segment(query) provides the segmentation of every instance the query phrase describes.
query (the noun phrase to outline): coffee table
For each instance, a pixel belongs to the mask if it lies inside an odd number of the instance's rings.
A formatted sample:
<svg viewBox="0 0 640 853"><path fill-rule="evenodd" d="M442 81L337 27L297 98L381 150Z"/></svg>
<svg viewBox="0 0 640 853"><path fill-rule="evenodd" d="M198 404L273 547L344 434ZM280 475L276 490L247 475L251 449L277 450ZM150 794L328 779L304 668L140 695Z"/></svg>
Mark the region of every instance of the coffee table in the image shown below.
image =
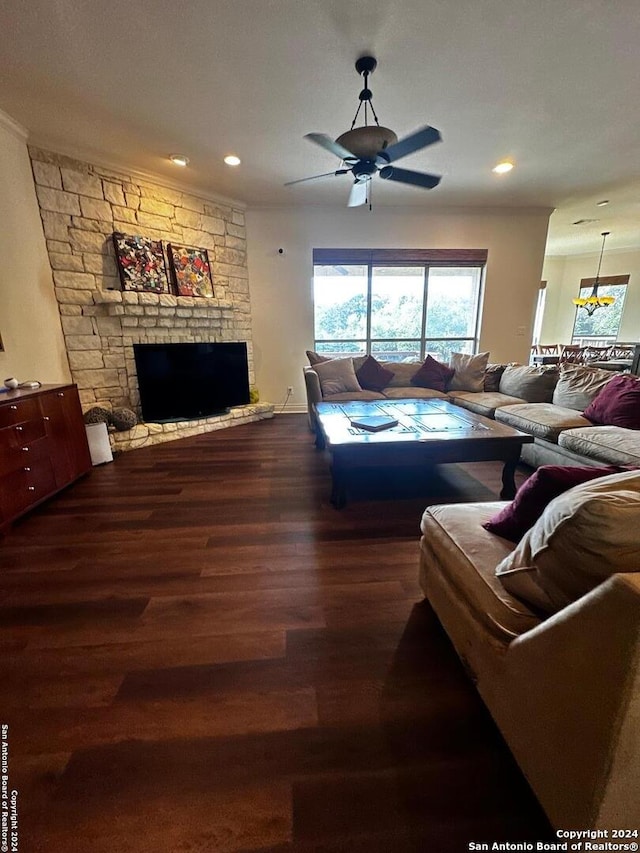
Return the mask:
<svg viewBox="0 0 640 853"><path fill-rule="evenodd" d="M345 507L349 474L356 469L372 467L418 467L460 462L503 461L501 499L513 499L516 491L514 474L523 444L533 442L532 436L457 406L445 400L404 399L396 401L321 402L315 405L317 419L316 446L327 450L331 457L332 486L331 501L337 509ZM398 421L398 425L375 433L353 426L350 420L382 414Z"/></svg>

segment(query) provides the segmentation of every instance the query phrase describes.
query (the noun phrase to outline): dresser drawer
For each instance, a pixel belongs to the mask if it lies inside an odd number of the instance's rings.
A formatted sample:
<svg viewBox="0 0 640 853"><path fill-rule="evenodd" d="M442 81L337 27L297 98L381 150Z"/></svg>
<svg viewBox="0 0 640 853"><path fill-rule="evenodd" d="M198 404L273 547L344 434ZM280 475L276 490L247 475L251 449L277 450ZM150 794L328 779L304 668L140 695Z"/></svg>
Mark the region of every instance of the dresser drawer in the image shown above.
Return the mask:
<svg viewBox="0 0 640 853"><path fill-rule="evenodd" d="M41 499L53 493L56 489L55 475L50 459L46 457L39 460L37 465L26 465L19 469L0 477L0 508L5 519L10 519Z"/></svg>
<svg viewBox="0 0 640 853"><path fill-rule="evenodd" d="M0 407L0 430L11 425L34 419L41 419L40 407L38 398L34 397L5 404Z"/></svg>
<svg viewBox="0 0 640 853"><path fill-rule="evenodd" d="M30 421L17 423L0 430L0 454L4 455L4 451L10 451L23 446L31 444L47 437L46 423L40 414L37 418Z"/></svg>
<svg viewBox="0 0 640 853"><path fill-rule="evenodd" d="M36 470L43 461L49 459L50 453L49 440L45 437L29 444L23 444L17 447L13 447L6 449L0 446L0 477L9 473L20 470L26 467Z"/></svg>

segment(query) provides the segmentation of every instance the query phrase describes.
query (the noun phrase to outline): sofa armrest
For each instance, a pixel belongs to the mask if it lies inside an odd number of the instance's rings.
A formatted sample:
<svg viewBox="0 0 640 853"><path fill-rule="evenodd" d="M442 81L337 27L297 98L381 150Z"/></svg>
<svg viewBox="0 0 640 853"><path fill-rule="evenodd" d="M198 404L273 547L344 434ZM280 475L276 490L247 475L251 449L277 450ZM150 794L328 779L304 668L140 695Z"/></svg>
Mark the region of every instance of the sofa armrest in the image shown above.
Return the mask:
<svg viewBox="0 0 640 853"><path fill-rule="evenodd" d="M479 680L478 688L554 826L571 827L610 828L623 822L636 827L640 822L640 800L636 794L640 785L640 574L616 574L577 601L514 640L508 648L498 679Z"/></svg>
<svg viewBox="0 0 640 853"><path fill-rule="evenodd" d="M315 414L313 409L313 405L322 401L323 398L318 373L310 367L304 367L303 370L307 399L309 427L312 431L316 432Z"/></svg>

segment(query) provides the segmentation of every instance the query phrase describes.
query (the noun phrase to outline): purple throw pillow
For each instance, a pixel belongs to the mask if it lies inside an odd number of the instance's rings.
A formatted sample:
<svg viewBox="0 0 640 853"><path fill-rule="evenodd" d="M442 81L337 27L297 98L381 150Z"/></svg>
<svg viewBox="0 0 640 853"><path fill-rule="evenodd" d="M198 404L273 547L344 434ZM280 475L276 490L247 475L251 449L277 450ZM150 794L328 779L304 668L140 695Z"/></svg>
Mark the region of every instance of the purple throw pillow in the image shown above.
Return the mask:
<svg viewBox="0 0 640 853"><path fill-rule="evenodd" d="M455 371L446 365L439 362L428 354L421 366L411 379L411 384L418 386L444 392L448 383L454 375Z"/></svg>
<svg viewBox="0 0 640 853"><path fill-rule="evenodd" d="M533 475L520 487L513 501L482 526L487 530L513 542L518 542L537 521L551 501L572 487L603 476L619 473L621 468L616 466L586 467L544 465L537 469Z"/></svg>
<svg viewBox="0 0 640 853"><path fill-rule="evenodd" d="M635 430L640 429L640 379L634 376L626 375L619 375L613 377L598 394L583 413L586 418L596 424L617 426Z"/></svg>
<svg viewBox="0 0 640 853"><path fill-rule="evenodd" d="M394 375L392 371L385 368L373 357L370 355L365 358L363 363L356 372L356 376L360 385L363 389L380 392L389 384Z"/></svg>

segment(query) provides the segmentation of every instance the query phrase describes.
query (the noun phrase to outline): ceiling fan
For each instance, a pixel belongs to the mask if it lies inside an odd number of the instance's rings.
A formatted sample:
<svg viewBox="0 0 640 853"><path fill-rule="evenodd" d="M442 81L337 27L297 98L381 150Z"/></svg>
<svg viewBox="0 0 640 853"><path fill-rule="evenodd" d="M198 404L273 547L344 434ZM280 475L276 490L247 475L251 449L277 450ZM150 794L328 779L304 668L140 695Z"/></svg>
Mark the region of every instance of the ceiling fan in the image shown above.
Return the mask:
<svg viewBox="0 0 640 853"><path fill-rule="evenodd" d="M442 140L438 129L427 125L400 140L393 131L380 125L372 103L372 93L368 86L368 78L378 65L376 59L370 56L362 56L355 63L356 72L364 77L364 86L359 95L359 104L350 129L334 140L326 134L318 133L305 134L306 138L340 158L343 165L335 171L288 182L284 186L289 186L326 177L352 173L354 180L348 202L348 207L356 207L371 201L371 178L378 173L380 178L426 189L437 187L441 176L399 168L392 164L405 156ZM364 103L364 125L356 128L355 124ZM368 112L370 108L375 125L368 125Z"/></svg>

